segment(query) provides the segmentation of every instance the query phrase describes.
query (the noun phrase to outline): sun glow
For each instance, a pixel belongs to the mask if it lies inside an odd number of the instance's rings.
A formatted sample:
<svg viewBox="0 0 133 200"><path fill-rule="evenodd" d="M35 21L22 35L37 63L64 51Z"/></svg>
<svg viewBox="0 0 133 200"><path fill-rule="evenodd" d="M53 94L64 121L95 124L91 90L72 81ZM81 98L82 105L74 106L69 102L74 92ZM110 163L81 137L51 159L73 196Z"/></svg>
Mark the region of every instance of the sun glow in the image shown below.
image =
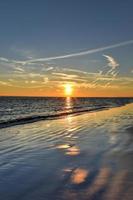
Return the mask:
<svg viewBox="0 0 133 200"><path fill-rule="evenodd" d="M72 85L70 84L66 84L64 87L64 92L66 96L71 96L73 91Z"/></svg>

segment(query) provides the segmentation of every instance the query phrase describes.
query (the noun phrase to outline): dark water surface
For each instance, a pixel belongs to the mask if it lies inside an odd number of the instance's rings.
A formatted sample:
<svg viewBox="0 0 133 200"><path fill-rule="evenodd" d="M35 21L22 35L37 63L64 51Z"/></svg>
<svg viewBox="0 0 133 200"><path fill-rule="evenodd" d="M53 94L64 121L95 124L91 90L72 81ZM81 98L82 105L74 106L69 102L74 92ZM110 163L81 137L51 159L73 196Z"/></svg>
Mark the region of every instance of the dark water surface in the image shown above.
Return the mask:
<svg viewBox="0 0 133 200"><path fill-rule="evenodd" d="M25 124L30 122L57 118L70 114L79 114L83 112L90 112L98 110L121 106L129 103L133 102L133 98L68 98L63 98L53 97L54 98L45 97L0 97L0 128L20 124Z"/></svg>

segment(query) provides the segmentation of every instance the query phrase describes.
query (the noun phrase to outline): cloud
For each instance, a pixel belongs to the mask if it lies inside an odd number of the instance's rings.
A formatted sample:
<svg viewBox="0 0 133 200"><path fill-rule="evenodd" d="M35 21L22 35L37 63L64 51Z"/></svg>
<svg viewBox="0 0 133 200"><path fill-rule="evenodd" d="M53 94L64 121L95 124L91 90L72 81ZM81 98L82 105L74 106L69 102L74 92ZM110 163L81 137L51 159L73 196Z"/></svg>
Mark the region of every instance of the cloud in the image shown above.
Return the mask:
<svg viewBox="0 0 133 200"><path fill-rule="evenodd" d="M33 80L29 82L32 84L34 84L38 82L34 80Z"/></svg>
<svg viewBox="0 0 133 200"><path fill-rule="evenodd" d="M62 59L76 57L86 55L92 54L98 52L100 52L106 50L115 48L131 44L133 44L133 40L129 40L131 41L127 41L111 45L107 46L94 49L89 50L76 53L69 54L58 56L49 57L36 59L33 59L25 61L19 61L22 62L24 64L34 62L38 62L49 61L53 60Z"/></svg>
<svg viewBox="0 0 133 200"><path fill-rule="evenodd" d="M70 78L78 78L80 76L73 74L68 74L62 73L54 72L51 74L58 76L60 76Z"/></svg>
<svg viewBox="0 0 133 200"><path fill-rule="evenodd" d="M14 67L14 69L20 72L24 72L26 71L22 68L18 66L16 67Z"/></svg>
<svg viewBox="0 0 133 200"><path fill-rule="evenodd" d="M118 64L115 59L112 57L108 55L103 54L104 57L107 58L108 64L108 66L112 68L113 69L114 69L119 66L119 62Z"/></svg>
<svg viewBox="0 0 133 200"><path fill-rule="evenodd" d="M0 81L0 85L8 86L12 86L13 85L9 83L4 81Z"/></svg>
<svg viewBox="0 0 133 200"><path fill-rule="evenodd" d="M75 69L65 68L63 68L62 71L66 71L82 74L80 73L84 74L88 74L89 72L79 70Z"/></svg>
<svg viewBox="0 0 133 200"><path fill-rule="evenodd" d="M44 77L44 82L42 83L46 83L45 84L49 82L49 78L48 77Z"/></svg>
<svg viewBox="0 0 133 200"><path fill-rule="evenodd" d="M68 54L57 56L42 58L34 59L30 59L29 61L29 59L24 61L18 60L12 60L12 63L21 64L23 65L37 62L42 62L54 60L61 59L76 57L80 56L87 55L95 53L104 51L105 50L116 48L128 45L133 44L133 40L128 40L130 41L126 41L119 43L118 43L111 45L106 46L94 49L91 49L84 51L76 53ZM1 62L2 61L4 61L8 62L8 59L6 58L0 57Z"/></svg>
<svg viewBox="0 0 133 200"><path fill-rule="evenodd" d="M61 81L61 80L63 81L67 81L71 82L69 81L76 83L74 82L80 83L91 82L95 79L102 74L102 71L96 72L89 72L73 69L65 68L61 68L57 67L59 68L55 68L51 74L53 75L52 78L52 79L57 80L57 79Z"/></svg>
<svg viewBox="0 0 133 200"><path fill-rule="evenodd" d="M50 63L41 63L41 61L48 61L53 60L73 57L90 54L108 49L114 48L126 45L133 43L133 40L130 41L124 42L113 45L108 46L77 53L54 57L47 58L33 59L24 61L14 60L10 60L6 58L0 57L2 72L0 75L2 78L0 84L4 86L5 85L16 87L25 88L37 88L41 87L42 88L46 83L48 87L52 86L57 88L57 85L61 85L69 82L73 84L77 87L94 88L99 87L104 88L117 87L113 85L116 83L123 87L132 83L132 81L123 77L118 77L119 69L120 64L111 55L103 54L104 58L106 59L107 65L101 68L96 72L90 72L79 70L69 66L61 67L54 65ZM7 74L6 68L9 69ZM4 80L8 80L8 82L4 82ZM133 73L133 70L130 72Z"/></svg>
<svg viewBox="0 0 133 200"><path fill-rule="evenodd" d="M104 70L99 70L99 72L96 77L95 80L94 80L90 83L95 87L101 84L103 84L103 87L110 87L110 85L114 80L115 82L116 76L117 76L119 72L117 68L120 66L118 62L111 56L103 54L103 55L107 60L108 63L107 64L106 68L104 67L103 66ZM107 67L110 67L109 71L108 69L107 71Z"/></svg>
<svg viewBox="0 0 133 200"><path fill-rule="evenodd" d="M17 64L21 64L23 65L32 63L41 62L49 61L53 60L62 59L76 57L80 56L87 55L95 53L104 51L105 50L112 49L128 45L133 44L133 40L128 40L130 41L126 41L119 43L118 43L111 45L106 46L94 49L91 49L84 51L76 53L61 55L57 56L49 57L44 58L32 59L32 55L30 58L30 59L22 61L23 60L13 60L10 62ZM3 61L7 62L10 61L6 58L0 57L0 60ZM27 55L27 52L26 53Z"/></svg>
<svg viewBox="0 0 133 200"><path fill-rule="evenodd" d="M35 73L31 73L27 74L27 75L32 78L37 77L43 77L44 75L43 74Z"/></svg>
<svg viewBox="0 0 133 200"><path fill-rule="evenodd" d="M53 67L46 67L48 68L44 68L43 71L50 71L54 69Z"/></svg>
<svg viewBox="0 0 133 200"><path fill-rule="evenodd" d="M108 63L107 62L107 67L108 67L112 68L110 69L106 72L105 71L105 75L110 75L112 77L112 81L114 77L115 78L118 74L119 72L118 68L120 65L112 56L106 55L104 54L103 56L107 59Z"/></svg>

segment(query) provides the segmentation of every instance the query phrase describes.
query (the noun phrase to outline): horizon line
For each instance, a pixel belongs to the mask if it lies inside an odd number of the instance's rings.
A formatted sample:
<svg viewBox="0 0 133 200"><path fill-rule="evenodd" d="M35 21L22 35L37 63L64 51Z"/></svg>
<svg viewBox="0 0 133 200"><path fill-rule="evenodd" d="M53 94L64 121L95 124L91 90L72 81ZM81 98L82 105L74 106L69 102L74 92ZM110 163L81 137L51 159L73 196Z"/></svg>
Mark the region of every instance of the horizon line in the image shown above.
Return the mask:
<svg viewBox="0 0 133 200"><path fill-rule="evenodd" d="M31 96L21 95L23 96L19 95L0 95L0 97L40 97L44 98L42 97L51 98L133 98L133 96L37 96L33 95L35 96Z"/></svg>

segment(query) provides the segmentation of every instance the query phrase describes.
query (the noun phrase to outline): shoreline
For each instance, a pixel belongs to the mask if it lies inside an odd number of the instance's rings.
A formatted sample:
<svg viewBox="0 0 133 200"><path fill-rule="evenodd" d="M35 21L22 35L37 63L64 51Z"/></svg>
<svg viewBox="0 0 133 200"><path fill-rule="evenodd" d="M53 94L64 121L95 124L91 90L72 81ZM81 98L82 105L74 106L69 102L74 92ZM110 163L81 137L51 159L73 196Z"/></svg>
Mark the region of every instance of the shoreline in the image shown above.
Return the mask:
<svg viewBox="0 0 133 200"><path fill-rule="evenodd" d="M52 120L56 120L69 116L75 117L76 116L88 113L88 114L90 113L99 112L105 110L109 110L115 108L117 108L125 106L129 104L132 104L132 102L130 103L126 103L123 105L118 105L111 107L103 106L89 109L85 109L76 111L65 112L48 115L45 115L31 116L23 118L14 119L9 121L4 122L0 122L0 129L7 128L11 127L16 126L27 124L33 123L41 121Z"/></svg>
<svg viewBox="0 0 133 200"><path fill-rule="evenodd" d="M75 199L79 200L94 199L99 200L118 199L127 200L132 199L131 191L133 184L133 180L132 176L133 170L133 153L132 135L133 125L132 121L133 107L133 103L127 105L97 112L93 112L87 113L73 117L71 115L57 120L46 120L35 123L22 125L0 130L0 158L1 156L0 173L1 178L0 185L0 195L2 199L8 199L13 200L22 199L24 200L35 199L42 200L40 199L51 200L55 199L62 200ZM129 199L126 195L128 191Z"/></svg>

